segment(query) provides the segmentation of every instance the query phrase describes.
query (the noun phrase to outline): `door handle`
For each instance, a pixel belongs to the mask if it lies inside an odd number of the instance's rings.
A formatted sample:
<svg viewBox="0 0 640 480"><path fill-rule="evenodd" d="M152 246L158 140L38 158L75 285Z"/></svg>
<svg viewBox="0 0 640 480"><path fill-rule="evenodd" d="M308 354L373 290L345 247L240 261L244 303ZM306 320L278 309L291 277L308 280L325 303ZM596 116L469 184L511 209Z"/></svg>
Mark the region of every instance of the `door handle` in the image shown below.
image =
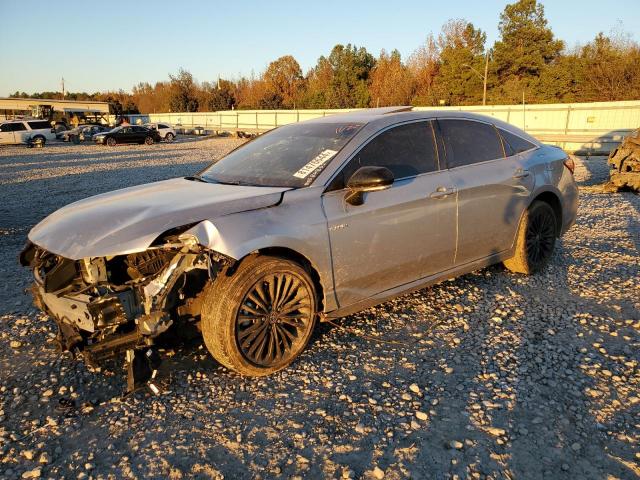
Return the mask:
<svg viewBox="0 0 640 480"><path fill-rule="evenodd" d="M445 198L446 197L454 193L455 191L454 189L445 187L444 186L440 186L435 191L430 194L430 198L437 199Z"/></svg>
<svg viewBox="0 0 640 480"><path fill-rule="evenodd" d="M529 170L523 169L519 169L514 173L513 178L518 179L528 177L530 174Z"/></svg>

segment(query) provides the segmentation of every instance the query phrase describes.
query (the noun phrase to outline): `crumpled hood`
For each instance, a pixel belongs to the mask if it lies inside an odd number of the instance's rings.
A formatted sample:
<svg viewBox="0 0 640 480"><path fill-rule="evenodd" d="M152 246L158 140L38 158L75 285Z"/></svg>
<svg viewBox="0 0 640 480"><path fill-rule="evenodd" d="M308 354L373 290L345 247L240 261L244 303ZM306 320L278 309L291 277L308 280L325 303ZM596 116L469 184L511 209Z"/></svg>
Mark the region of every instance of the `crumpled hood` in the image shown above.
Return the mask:
<svg viewBox="0 0 640 480"><path fill-rule="evenodd" d="M119 190L91 197L68 205L51 214L34 227L28 235L31 242L49 251L70 259L109 256L143 251L161 234L169 229L204 220L213 220L217 217L238 212L268 207L279 203L282 193L289 188L241 186L207 183L178 178Z"/></svg>

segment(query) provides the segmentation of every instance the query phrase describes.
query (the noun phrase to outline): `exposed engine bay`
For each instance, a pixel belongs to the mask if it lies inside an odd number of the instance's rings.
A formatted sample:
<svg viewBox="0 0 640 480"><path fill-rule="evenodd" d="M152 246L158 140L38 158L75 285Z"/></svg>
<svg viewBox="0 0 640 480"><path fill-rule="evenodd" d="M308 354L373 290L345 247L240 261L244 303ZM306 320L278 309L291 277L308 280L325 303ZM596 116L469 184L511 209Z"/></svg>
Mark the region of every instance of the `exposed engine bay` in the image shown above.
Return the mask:
<svg viewBox="0 0 640 480"><path fill-rule="evenodd" d="M35 305L54 319L58 327L57 339L60 349L83 357L89 365L99 366L105 361L125 353L128 369L128 390L132 391L145 383L154 373L159 363L159 357L154 349L155 339L177 323L188 322L198 325L200 309L200 295L205 284L223 269L233 264L233 259L202 247L193 236L174 231L160 237L146 251L122 255L71 260L45 250L28 241L20 256L21 264L32 268L35 281L31 289Z"/></svg>

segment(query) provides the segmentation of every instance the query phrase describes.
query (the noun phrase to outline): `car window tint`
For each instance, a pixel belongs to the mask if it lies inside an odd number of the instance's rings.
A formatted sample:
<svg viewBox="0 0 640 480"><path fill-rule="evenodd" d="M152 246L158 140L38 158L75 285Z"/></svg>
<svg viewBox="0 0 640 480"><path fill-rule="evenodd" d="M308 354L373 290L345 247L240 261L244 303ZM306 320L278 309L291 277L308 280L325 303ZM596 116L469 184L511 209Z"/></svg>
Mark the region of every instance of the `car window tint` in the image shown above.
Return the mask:
<svg viewBox="0 0 640 480"><path fill-rule="evenodd" d="M504 157L504 153L496 130L492 125L475 121L454 119L438 120L445 146L448 165L449 169Z"/></svg>
<svg viewBox="0 0 640 480"><path fill-rule="evenodd" d="M507 155L511 155L519 153L535 148L535 145L519 136L507 131L502 129L498 129L499 132L504 142Z"/></svg>
<svg viewBox="0 0 640 480"><path fill-rule="evenodd" d="M169 128L168 126L163 124L159 124L158 127L158 128L163 129Z"/></svg>
<svg viewBox="0 0 640 480"><path fill-rule="evenodd" d="M380 134L363 147L343 170L342 176L345 183L355 171L364 166L380 166L388 168L393 174L395 178L409 177L437 170L437 155L435 149L433 130L430 122L417 122L392 128Z"/></svg>
<svg viewBox="0 0 640 480"><path fill-rule="evenodd" d="M12 131L10 125L11 124L2 124L4 125L0 125L0 132L7 132Z"/></svg>
<svg viewBox="0 0 640 480"><path fill-rule="evenodd" d="M12 131L23 131L27 130L26 126L21 122L16 123L11 124L12 126Z"/></svg>
<svg viewBox="0 0 640 480"><path fill-rule="evenodd" d="M33 129L50 129L51 125L46 121L32 121L28 123L32 130Z"/></svg>

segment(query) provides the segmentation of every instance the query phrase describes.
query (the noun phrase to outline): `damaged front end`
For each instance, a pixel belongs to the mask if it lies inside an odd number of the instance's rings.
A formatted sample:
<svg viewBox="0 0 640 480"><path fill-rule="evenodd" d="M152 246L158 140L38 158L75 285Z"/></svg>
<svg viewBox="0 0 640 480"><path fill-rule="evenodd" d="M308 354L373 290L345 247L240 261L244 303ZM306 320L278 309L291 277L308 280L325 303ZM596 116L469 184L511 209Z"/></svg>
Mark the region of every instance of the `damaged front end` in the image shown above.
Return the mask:
<svg viewBox="0 0 640 480"><path fill-rule="evenodd" d="M197 323L199 319L201 293L206 283L217 275L220 270L232 264L234 260L203 247L194 235L177 231L161 236L146 251L122 255L71 260L45 250L29 241L20 256L20 263L32 269L35 281L31 289L35 305L53 318L58 326L58 342L62 351L69 351L82 356L90 365L98 365L125 352L129 370L128 389L132 390L145 382L157 366L158 356L153 348L157 338L177 322Z"/></svg>

